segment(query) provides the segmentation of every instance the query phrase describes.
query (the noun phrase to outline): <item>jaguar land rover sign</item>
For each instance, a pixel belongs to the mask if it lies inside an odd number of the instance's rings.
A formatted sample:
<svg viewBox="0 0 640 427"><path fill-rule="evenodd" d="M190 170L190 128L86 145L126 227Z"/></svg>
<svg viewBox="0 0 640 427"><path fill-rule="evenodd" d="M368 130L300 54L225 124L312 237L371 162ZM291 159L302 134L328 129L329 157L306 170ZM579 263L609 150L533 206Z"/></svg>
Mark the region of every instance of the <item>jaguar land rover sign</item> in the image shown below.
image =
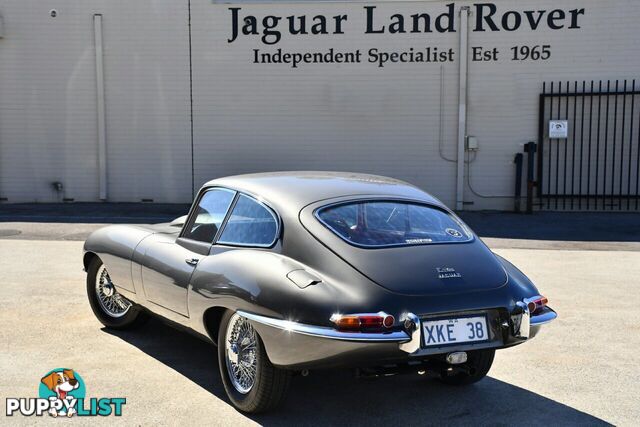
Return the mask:
<svg viewBox="0 0 640 427"><path fill-rule="evenodd" d="M269 46L277 45L283 38L314 37L320 38L330 35L339 35L348 38L350 32L381 35L448 33L456 33L458 15L455 3L444 4L441 11L423 11L426 7L419 3L412 12L400 13L394 11L380 12L376 5L364 5L357 11L326 15L322 14L254 15L249 9L240 7L228 7L230 22L230 32L227 42L232 43L242 37L252 37L259 40L261 44ZM388 51L375 47L364 49L344 50L338 47L329 47L321 51L286 51L280 48L274 49L252 48L251 62L258 64L287 64L296 69L302 64L316 64L331 63L338 64L369 63L381 68L390 63L426 63L453 62L455 55L454 49L428 45L424 46L405 46L399 50ZM500 9L495 3L477 3L472 5L474 17L471 32L504 32L548 30L577 30L581 28L580 20L585 13L585 8L561 9L526 9L518 10ZM532 59L548 60L551 56L551 45L515 45L505 52L500 52L497 47L474 46L472 61L497 61L504 57L508 60L517 61ZM359 21L355 26L349 17L355 13L359 14Z"/></svg>
<svg viewBox="0 0 640 427"><path fill-rule="evenodd" d="M515 179L514 157L528 141L549 138L549 120L569 120L569 143L597 119L597 96L578 123L564 98L548 101L547 114L540 118L540 92L570 87L570 91L597 90L600 79L612 87L640 88L640 48L639 37L640 6L636 0L351 1L193 0L120 2L57 0L54 4L18 1L0 2L0 16L4 24L0 53L0 203L25 202L125 201L190 202L195 188L212 178L248 172L283 170L340 170L394 176L422 187L453 207L468 209L512 209ZM605 162L603 156L584 156L584 170L597 171L596 162ZM621 152L617 143L616 163L623 154L627 171L629 151ZM619 105L618 111L629 115L632 107Z"/></svg>
<svg viewBox="0 0 640 427"><path fill-rule="evenodd" d="M239 35L259 35L263 44L275 44L279 42L284 32L290 36L302 35L345 34L349 19L349 13L328 16L320 14L312 15L290 15L286 16L268 15L259 18L249 13L243 12L241 7L228 7L231 14L231 35L228 41L233 43ZM516 31L522 29L538 30L544 28L555 30L580 28L579 21L580 16L585 14L585 8L543 10L509 10L498 12L498 5L491 3L477 3L473 5L475 12L475 18L472 32L495 31ZM418 12L407 15L400 13L386 14L381 17L376 5L362 6L366 24L361 30L366 34L433 33L455 32L455 3L450 3L445 6L445 11L437 15L427 12Z"/></svg>

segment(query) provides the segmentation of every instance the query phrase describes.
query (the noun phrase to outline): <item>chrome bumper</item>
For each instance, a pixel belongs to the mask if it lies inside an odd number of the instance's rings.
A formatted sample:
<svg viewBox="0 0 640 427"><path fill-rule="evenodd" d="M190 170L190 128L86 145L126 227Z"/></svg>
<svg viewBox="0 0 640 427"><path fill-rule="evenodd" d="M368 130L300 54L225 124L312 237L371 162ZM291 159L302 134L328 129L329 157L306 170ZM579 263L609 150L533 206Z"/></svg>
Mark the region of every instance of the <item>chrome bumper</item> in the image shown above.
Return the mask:
<svg viewBox="0 0 640 427"><path fill-rule="evenodd" d="M292 321L273 318L254 314L238 310L238 314L249 320L287 332L333 340L344 341L383 343L402 343L410 340L410 336L405 331L399 331L384 333L341 332L332 328L303 324Z"/></svg>
<svg viewBox="0 0 640 427"><path fill-rule="evenodd" d="M265 346L266 351L272 363L277 366L293 368L316 367L326 367L374 362L380 363L405 358L410 355L415 358L443 352L443 348L422 349L422 326L420 318L411 312L400 317L404 329L385 333L341 332L329 327L317 326L255 314L238 310L238 314L246 318L257 330ZM499 334L495 340L482 344L469 344L474 349L504 347L522 342L535 336L541 326L554 320L558 315L551 309L546 306L542 313L531 316L527 307L528 299L518 303L516 309L511 315L509 339L503 341ZM452 351L452 347L444 351ZM506 321L503 327L507 328Z"/></svg>
<svg viewBox="0 0 640 427"><path fill-rule="evenodd" d="M513 332L514 337L525 340L535 337L539 331L542 325L549 323L557 318L557 314L554 310L547 306L544 307L541 313L535 314L530 313L528 306L529 302L540 297L536 296L516 303L519 310L519 312L512 314Z"/></svg>
<svg viewBox="0 0 640 427"><path fill-rule="evenodd" d="M396 360L406 354L398 348L412 339L410 335L403 331L395 331L387 333L375 333L341 332L332 328L303 324L296 322L259 315L238 310L239 314L247 319L257 331L261 338L270 361L276 366L294 369L354 366L360 366L370 362L376 362L388 360Z"/></svg>

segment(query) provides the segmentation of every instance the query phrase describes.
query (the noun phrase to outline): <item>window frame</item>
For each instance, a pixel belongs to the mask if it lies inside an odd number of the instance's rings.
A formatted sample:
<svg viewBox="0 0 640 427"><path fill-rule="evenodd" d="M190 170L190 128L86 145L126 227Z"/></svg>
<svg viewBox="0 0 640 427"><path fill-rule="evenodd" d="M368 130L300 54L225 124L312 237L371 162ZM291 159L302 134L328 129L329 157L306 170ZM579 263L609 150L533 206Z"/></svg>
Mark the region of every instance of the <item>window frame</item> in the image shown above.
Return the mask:
<svg viewBox="0 0 640 427"><path fill-rule="evenodd" d="M450 244L466 244L475 241L475 234L450 210L438 205L424 201L400 198L368 198L344 200L320 206L313 211L313 215L320 224L341 240L352 246L364 249L379 249L400 247L424 246ZM321 211L330 208L347 205L375 202L382 203L386 202L418 205L437 210L450 216L453 221L458 224L467 235L468 239L457 241L436 242L420 243L395 243L375 245L364 244L350 241L343 236L336 230L320 218Z"/></svg>
<svg viewBox="0 0 640 427"><path fill-rule="evenodd" d="M265 202L256 197L241 191L236 191L236 194L230 206L222 224L214 240L214 245L219 245L227 247L256 248L271 248L276 244L280 237L281 229L281 221L279 216L275 209L272 208ZM219 241L222 235L237 203L241 196L244 196L261 206L271 215L275 222L276 228L273 240L268 244L235 243Z"/></svg>
<svg viewBox="0 0 640 427"><path fill-rule="evenodd" d="M215 186L217 187L209 187L201 191L195 201L192 205L186 221L180 233L178 238L186 240L190 242L197 242L203 244L212 245L217 239L226 221L230 211L235 204L238 193L237 191L229 188ZM223 220L214 237L211 242L205 242L197 240L185 235L192 226L197 218L197 213L199 205L203 197L209 192L215 190L222 190L232 194L231 202L224 215Z"/></svg>

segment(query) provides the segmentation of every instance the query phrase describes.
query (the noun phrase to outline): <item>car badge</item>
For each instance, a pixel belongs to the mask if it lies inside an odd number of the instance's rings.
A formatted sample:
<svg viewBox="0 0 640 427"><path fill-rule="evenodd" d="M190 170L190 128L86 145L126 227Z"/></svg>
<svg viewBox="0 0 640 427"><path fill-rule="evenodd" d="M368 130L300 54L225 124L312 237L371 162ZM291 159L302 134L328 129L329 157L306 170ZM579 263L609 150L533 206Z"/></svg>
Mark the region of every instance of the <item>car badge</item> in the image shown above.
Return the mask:
<svg viewBox="0 0 640 427"><path fill-rule="evenodd" d="M436 270L438 274L438 278L441 279L461 278L462 277L460 273L456 272L454 268L448 267L437 267Z"/></svg>
<svg viewBox="0 0 640 427"><path fill-rule="evenodd" d="M445 228L445 232L452 236L457 238L461 238L462 237L462 233L459 231L455 229L451 228L447 228L446 230Z"/></svg>

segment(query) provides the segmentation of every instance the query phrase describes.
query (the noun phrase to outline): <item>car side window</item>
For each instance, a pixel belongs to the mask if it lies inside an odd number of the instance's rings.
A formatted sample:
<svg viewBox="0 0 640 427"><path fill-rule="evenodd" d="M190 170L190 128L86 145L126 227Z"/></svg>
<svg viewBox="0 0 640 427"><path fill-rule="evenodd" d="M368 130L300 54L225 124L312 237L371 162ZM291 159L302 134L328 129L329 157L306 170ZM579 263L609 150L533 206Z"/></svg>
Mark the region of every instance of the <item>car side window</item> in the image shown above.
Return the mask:
<svg viewBox="0 0 640 427"><path fill-rule="evenodd" d="M274 243L277 237L278 224L275 216L270 209L253 199L245 195L241 194L238 199L217 243L233 245L269 247Z"/></svg>
<svg viewBox="0 0 640 427"><path fill-rule="evenodd" d="M190 219L183 234L183 237L194 240L203 242L212 243L223 221L236 193L226 189L217 188L209 190L203 194L193 215Z"/></svg>

